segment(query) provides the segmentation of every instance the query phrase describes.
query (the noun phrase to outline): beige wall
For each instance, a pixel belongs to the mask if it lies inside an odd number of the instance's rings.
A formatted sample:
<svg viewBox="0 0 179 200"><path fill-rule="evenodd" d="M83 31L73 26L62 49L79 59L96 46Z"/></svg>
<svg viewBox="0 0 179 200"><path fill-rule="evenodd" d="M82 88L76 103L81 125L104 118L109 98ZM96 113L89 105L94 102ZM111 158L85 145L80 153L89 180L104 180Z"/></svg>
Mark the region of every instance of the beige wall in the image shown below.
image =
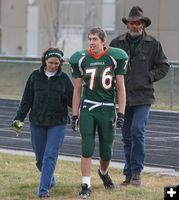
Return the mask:
<svg viewBox="0 0 179 200"><path fill-rule="evenodd" d="M25 1L23 0L1 0L2 4L1 10L2 34L2 53L5 54L11 54L16 55L25 54L26 52L26 10Z"/></svg>
<svg viewBox="0 0 179 200"><path fill-rule="evenodd" d="M39 10L39 17L38 22L39 26L38 35L38 53L40 56L44 49L45 49L51 45L55 45L55 34L53 26L55 25L56 19L59 19L59 42L56 44L61 48L65 48L64 43L66 46L66 56L71 55L70 46L73 46L72 51L77 50L83 47L86 47L86 30L90 29L88 27L105 24L102 21L102 10L101 3L111 1L101 0L95 0L91 1L85 0L79 0L77 1L71 0L71 2L78 2L78 6L71 3L67 0L34 0ZM144 11L144 15L149 16L153 23L147 29L147 31L161 41L164 50L167 56L171 60L179 60L179 56L178 52L179 46L179 14L178 10L179 6L179 0L117 0L113 2L116 6L115 31L109 31L109 41L117 35L126 31L126 27L121 20L122 17L127 17L132 6L137 5L141 6ZM0 8L2 32L2 36L1 47L2 53L14 55L26 55L27 51L27 0L0 0L2 4ZM57 5L59 2L59 14L57 15ZM110 10L106 15L110 14ZM79 45L75 42L78 41Z"/></svg>

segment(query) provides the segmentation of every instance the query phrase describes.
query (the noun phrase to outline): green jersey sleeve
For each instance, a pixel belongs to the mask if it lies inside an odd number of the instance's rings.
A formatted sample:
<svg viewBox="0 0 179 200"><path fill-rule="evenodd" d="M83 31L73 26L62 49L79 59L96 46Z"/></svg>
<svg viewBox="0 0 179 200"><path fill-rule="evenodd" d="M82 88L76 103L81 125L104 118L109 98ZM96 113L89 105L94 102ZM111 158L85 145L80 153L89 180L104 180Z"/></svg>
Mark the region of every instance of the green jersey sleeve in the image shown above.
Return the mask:
<svg viewBox="0 0 179 200"><path fill-rule="evenodd" d="M111 47L109 49L109 53L111 58L113 61L115 65L115 74L117 75L121 75L126 74L126 68L128 61L128 57L127 53L123 50L119 48L115 48Z"/></svg>
<svg viewBox="0 0 179 200"><path fill-rule="evenodd" d="M85 55L85 51L77 51L79 52L75 52L70 58L69 62L71 67L72 75L73 78L82 78L83 76L83 71L81 67L82 60L83 60L86 54Z"/></svg>

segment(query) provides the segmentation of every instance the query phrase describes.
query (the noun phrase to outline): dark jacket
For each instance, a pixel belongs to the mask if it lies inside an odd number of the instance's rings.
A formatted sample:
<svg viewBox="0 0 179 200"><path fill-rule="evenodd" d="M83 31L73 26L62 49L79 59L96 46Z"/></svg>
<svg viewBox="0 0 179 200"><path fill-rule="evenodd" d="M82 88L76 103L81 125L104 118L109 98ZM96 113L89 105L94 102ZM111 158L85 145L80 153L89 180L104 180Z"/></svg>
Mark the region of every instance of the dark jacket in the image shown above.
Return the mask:
<svg viewBox="0 0 179 200"><path fill-rule="evenodd" d="M150 104L154 103L155 99L154 92L154 87L153 83L163 78L167 73L169 69L169 64L167 59L162 49L160 42L153 37L144 32L142 37L134 52L131 58L130 51L130 47L129 43L127 39L127 33L120 36L116 38L111 41L110 46L115 47L121 48L121 49L125 50L129 57L129 61L127 67L127 73L125 76L126 98L126 104L130 106L141 105L146 104Z"/></svg>
<svg viewBox="0 0 179 200"><path fill-rule="evenodd" d="M27 81L24 91L23 96L18 109L15 119L23 121L30 109L29 118L30 122L36 125L52 126L54 125L67 123L68 110L68 106L72 106L73 85L68 75L60 70L53 76L49 78L45 75L44 71L44 67L33 71Z"/></svg>

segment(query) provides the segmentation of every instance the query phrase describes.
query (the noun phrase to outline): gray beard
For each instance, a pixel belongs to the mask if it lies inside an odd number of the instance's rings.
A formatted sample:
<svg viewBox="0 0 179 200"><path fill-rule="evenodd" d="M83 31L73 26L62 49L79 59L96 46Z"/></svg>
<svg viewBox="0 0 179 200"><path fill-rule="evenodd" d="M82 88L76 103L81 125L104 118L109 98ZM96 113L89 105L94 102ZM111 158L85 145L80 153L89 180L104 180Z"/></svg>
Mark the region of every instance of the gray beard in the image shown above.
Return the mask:
<svg viewBox="0 0 179 200"><path fill-rule="evenodd" d="M137 32L136 32L129 30L128 33L133 37L137 37L141 35L142 35L142 29L140 30Z"/></svg>

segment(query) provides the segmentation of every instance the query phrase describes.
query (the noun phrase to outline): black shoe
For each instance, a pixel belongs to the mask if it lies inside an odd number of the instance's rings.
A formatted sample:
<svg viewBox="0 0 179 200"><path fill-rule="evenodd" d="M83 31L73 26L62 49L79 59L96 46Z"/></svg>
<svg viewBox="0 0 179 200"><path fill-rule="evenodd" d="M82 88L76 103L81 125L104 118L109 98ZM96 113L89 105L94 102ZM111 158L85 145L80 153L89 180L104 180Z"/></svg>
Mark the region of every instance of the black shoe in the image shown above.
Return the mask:
<svg viewBox="0 0 179 200"><path fill-rule="evenodd" d="M115 187L108 173L108 171L105 175L101 174L101 173L99 169L98 168L98 173L103 182L105 188L107 189L111 189L111 190L115 189Z"/></svg>
<svg viewBox="0 0 179 200"><path fill-rule="evenodd" d="M131 180L131 176L126 176L125 179L120 185L125 186L129 185Z"/></svg>
<svg viewBox="0 0 179 200"><path fill-rule="evenodd" d="M140 186L141 184L141 179L140 174L133 174L130 182L131 185Z"/></svg>
<svg viewBox="0 0 179 200"><path fill-rule="evenodd" d="M40 195L39 198L42 199L48 199L50 197L49 194L43 194L45 195Z"/></svg>
<svg viewBox="0 0 179 200"><path fill-rule="evenodd" d="M79 193L79 198L83 199L87 199L90 195L92 191L91 188L89 188L87 184L81 184L81 191Z"/></svg>

